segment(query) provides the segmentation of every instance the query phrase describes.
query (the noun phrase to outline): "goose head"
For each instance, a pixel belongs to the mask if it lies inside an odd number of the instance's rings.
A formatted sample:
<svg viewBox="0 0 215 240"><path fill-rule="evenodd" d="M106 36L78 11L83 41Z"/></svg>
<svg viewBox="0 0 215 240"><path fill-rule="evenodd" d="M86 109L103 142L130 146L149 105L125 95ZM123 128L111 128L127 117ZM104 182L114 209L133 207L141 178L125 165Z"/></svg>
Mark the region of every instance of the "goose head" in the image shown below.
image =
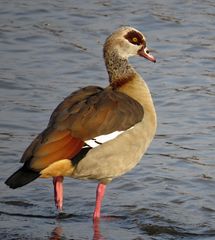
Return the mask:
<svg viewBox="0 0 215 240"><path fill-rule="evenodd" d="M105 43L104 46L104 57L106 58L107 55L110 55L110 53L117 53L118 56L123 59L128 59L128 57L137 55L143 57L152 62L156 62L156 59L150 53L146 45L146 39L144 35L139 31L133 27L129 27L125 26L127 27L122 27L118 29L114 32L107 38Z"/></svg>

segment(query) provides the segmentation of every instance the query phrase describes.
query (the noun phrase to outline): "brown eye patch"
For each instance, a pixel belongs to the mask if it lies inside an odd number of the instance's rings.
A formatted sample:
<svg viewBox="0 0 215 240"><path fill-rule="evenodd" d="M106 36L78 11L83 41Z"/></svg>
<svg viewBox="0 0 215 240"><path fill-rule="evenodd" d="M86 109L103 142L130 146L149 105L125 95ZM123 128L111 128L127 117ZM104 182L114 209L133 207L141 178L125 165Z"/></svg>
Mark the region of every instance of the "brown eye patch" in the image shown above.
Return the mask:
<svg viewBox="0 0 215 240"><path fill-rule="evenodd" d="M142 45L146 46L145 40L144 40L142 35L139 33L133 30L129 32L124 36L130 43L131 43L135 45Z"/></svg>

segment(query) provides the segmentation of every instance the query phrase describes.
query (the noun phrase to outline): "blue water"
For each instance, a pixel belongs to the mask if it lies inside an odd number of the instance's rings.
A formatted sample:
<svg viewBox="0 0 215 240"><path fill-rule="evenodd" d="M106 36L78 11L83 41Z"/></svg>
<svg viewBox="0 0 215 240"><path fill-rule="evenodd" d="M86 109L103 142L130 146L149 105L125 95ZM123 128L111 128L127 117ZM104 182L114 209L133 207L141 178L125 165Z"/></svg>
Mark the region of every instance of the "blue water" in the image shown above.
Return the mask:
<svg viewBox="0 0 215 240"><path fill-rule="evenodd" d="M187 1L169 0L152 1L148 0L124 1L41 1L22 0L12 1L1 0L0 5L0 156L1 167L0 186L0 228L1 238L6 240L11 239L94 239L119 240L141 239L148 240L191 239L204 240L215 239L215 184L215 110L215 76L214 71L215 50L214 46L215 34L215 3L211 0L202 1L198 0ZM130 25L139 29L147 36L149 47L157 60L156 65L137 57L130 61L147 82L152 92L158 116L158 131L153 143L141 162L134 170L114 181L108 186L102 210L103 217L99 225L94 226L91 219L94 206L96 182L84 182L72 179L65 179L64 215L60 216L56 213L53 201L52 181L39 179L24 187L16 190L9 189L4 183L5 179L21 165L18 163L23 151L38 133L45 128L51 113L55 106L69 94L80 87L94 84L106 87L108 78L102 58L102 46L105 39L109 34L121 25Z"/></svg>

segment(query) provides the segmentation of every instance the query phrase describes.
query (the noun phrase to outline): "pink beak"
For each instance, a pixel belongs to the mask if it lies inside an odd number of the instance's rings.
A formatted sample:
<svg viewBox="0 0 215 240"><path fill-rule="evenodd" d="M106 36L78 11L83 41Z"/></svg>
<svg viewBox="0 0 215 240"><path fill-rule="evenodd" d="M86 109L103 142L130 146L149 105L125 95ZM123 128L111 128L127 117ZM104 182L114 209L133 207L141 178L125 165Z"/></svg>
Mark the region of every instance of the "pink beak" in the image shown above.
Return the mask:
<svg viewBox="0 0 215 240"><path fill-rule="evenodd" d="M146 47L144 48L143 46L138 52L139 56L141 56L149 60L150 61L155 63L156 61L155 57L152 56L149 52L148 48Z"/></svg>

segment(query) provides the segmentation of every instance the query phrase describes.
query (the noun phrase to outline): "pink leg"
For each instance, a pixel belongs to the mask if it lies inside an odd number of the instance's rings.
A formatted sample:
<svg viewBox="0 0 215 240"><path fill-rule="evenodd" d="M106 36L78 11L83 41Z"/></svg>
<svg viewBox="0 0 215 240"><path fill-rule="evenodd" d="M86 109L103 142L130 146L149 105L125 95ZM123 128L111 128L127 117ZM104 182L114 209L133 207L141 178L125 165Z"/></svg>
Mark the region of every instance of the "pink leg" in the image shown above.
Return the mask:
<svg viewBox="0 0 215 240"><path fill-rule="evenodd" d="M105 192L106 186L105 184L99 183L97 187L96 196L96 203L94 211L93 218L94 221L99 219L100 218L100 214L102 202Z"/></svg>
<svg viewBox="0 0 215 240"><path fill-rule="evenodd" d="M63 208L63 183L64 177L60 176L56 177L53 178L54 190L54 194L55 204L58 210L61 212Z"/></svg>

